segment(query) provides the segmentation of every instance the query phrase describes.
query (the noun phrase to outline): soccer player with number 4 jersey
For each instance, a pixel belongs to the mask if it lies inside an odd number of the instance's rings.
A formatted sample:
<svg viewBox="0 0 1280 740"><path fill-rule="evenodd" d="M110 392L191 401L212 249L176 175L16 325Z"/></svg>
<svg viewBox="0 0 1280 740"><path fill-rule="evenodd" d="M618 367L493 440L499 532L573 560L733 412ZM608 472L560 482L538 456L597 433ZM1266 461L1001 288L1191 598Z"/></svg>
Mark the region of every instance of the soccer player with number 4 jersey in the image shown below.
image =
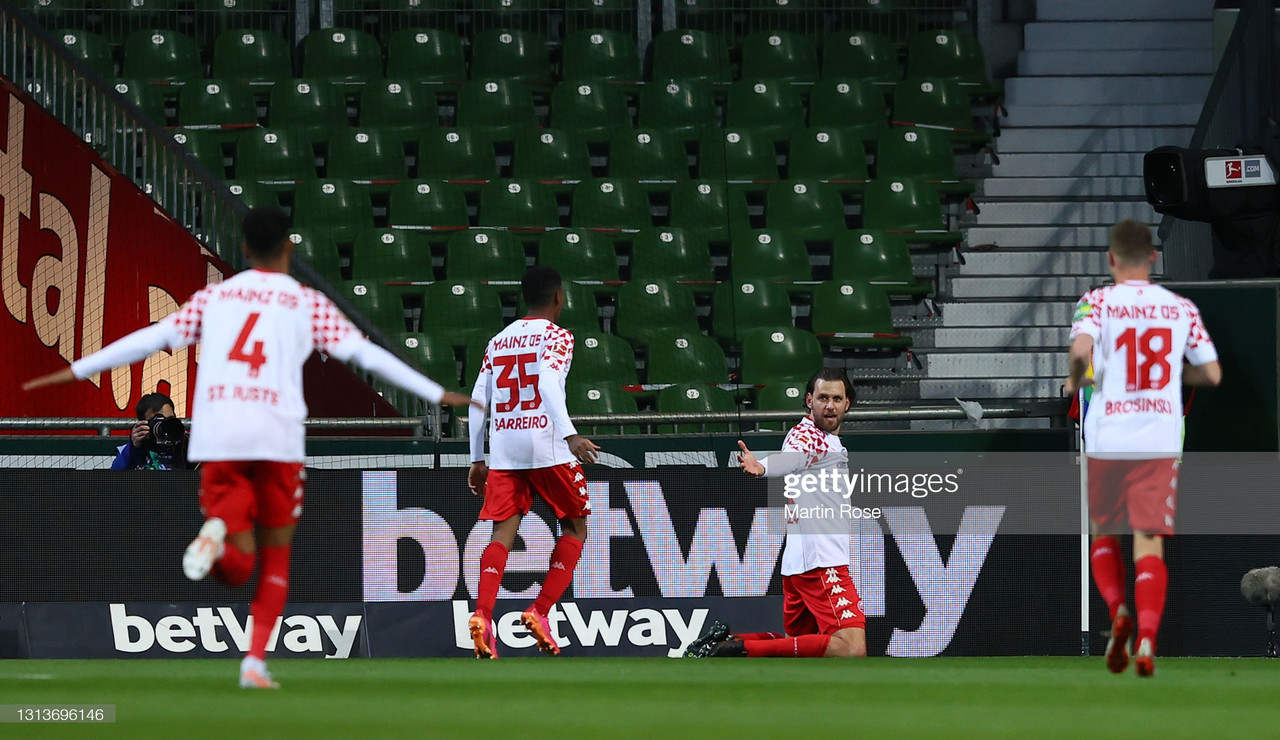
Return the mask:
<svg viewBox="0 0 1280 740"><path fill-rule="evenodd" d="M314 350L354 363L433 403L466 406L472 401L465 395L449 392L365 338L325 296L287 275L292 244L288 238L289 220L278 208L254 208L243 220L244 252L252 269L197 291L178 311L148 327L132 333L60 371L25 383L24 390L84 379L104 371L138 362L157 352L201 343L188 458L201 464L200 505L206 520L181 561L186 577L196 581L212 572L219 581L232 587L246 584L255 567L255 550L261 549L259 578L251 606L253 626L249 652L240 665L241 688L278 688L265 667L266 646L287 599L291 540L303 506L305 417L302 367Z"/></svg>
<svg viewBox="0 0 1280 740"><path fill-rule="evenodd" d="M1128 642L1135 624L1126 602L1123 564L1117 537L1128 527L1132 529L1135 567L1134 597L1137 614L1137 649L1133 658L1138 676L1153 676L1156 638L1166 598L1167 572L1163 559L1163 538L1173 534L1179 460L1182 448L1182 385L1218 385L1222 379L1216 351L1193 302L1148 280L1156 255L1148 225L1125 219L1110 230L1109 265L1116 284L1088 292L1077 304L1070 335L1069 374L1063 389L1073 397L1083 384L1094 384L1092 399L1083 421L1092 538L1091 569L1095 583L1108 606L1112 624L1106 655L1107 668L1116 674L1125 671L1130 660ZM1085 378L1092 363L1093 378Z"/></svg>
<svg viewBox="0 0 1280 740"><path fill-rule="evenodd" d="M479 518L494 522L491 541L481 556L476 611L468 623L477 658L498 658L492 612L508 556L523 516L529 512L535 492L547 503L560 523L561 534L552 552L548 571L535 602L522 614L522 621L542 651L555 656L560 651L546 615L571 583L586 535L586 518L591 509L581 463L594 463L599 446L578 434L567 412L565 386L573 356L573 334L556 324L566 300L559 272L545 267L529 268L522 280L522 293L530 314L514 322L488 342L473 392L477 405L470 412L471 467L468 480L471 491L485 500ZM488 431L490 459L486 466L483 445Z"/></svg>

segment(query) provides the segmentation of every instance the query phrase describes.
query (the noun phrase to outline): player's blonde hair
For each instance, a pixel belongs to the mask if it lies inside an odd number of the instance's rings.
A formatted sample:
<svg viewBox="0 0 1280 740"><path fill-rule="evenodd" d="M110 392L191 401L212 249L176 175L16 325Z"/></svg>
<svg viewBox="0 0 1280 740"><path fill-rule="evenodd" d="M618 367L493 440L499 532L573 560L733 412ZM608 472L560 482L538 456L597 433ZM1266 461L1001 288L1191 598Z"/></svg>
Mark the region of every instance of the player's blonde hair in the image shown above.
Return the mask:
<svg viewBox="0 0 1280 740"><path fill-rule="evenodd" d="M1128 266L1138 266L1147 264L1154 249L1151 230L1147 224L1131 219L1125 219L1112 226L1109 232L1109 251L1114 255L1116 262Z"/></svg>

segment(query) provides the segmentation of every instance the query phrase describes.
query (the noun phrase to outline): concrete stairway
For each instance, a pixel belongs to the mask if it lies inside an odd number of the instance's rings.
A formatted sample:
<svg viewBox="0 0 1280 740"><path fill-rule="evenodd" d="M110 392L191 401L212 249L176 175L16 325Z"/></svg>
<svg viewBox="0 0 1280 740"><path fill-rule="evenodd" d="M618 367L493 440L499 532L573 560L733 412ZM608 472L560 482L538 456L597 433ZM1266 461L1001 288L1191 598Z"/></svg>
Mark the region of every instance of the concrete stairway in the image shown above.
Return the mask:
<svg viewBox="0 0 1280 740"><path fill-rule="evenodd" d="M1212 68L1212 0L1162 0L1158 2L1114 2L1110 0L1037 0L1037 21L1026 26L1018 77L1005 81L1008 116L996 145L1000 161L976 198L981 211L967 232L968 251L942 307L942 326L935 331L935 349L928 353L927 379L921 381L922 398L1046 398L1056 396L1065 372L1065 348L1074 302L1084 291L1109 281L1105 251L1109 225L1129 217L1155 224L1156 216L1145 200L1141 175L1143 153L1159 145L1186 145L1210 85Z"/></svg>

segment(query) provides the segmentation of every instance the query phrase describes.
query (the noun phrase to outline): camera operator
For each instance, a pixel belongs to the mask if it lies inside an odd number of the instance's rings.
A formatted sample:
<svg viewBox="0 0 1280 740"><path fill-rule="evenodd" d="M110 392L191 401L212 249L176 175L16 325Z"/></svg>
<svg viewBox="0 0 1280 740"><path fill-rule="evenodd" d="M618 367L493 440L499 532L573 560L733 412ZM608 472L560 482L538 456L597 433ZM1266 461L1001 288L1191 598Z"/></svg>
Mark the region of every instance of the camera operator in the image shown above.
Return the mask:
<svg viewBox="0 0 1280 740"><path fill-rule="evenodd" d="M189 434L175 412L172 400L166 394L152 393L142 397L135 408L138 421L132 429L129 442L118 448L117 455L111 466L111 470L171 470L191 467L186 458L187 442Z"/></svg>

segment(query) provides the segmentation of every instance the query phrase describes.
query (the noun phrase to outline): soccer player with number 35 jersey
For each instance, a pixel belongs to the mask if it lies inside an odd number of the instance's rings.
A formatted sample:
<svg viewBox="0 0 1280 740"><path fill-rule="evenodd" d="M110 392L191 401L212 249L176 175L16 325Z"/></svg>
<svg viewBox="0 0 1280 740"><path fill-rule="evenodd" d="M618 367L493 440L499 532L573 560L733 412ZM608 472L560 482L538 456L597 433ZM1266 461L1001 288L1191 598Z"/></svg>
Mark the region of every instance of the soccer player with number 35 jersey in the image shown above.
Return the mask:
<svg viewBox="0 0 1280 740"><path fill-rule="evenodd" d="M55 373L27 382L23 389L70 382L143 360L156 352L201 343L188 457L201 464L200 506L207 520L183 557L185 576L199 581L211 571L220 582L239 587L251 578L259 545L261 566L251 609L253 627L249 652L241 664L240 685L244 688L279 688L266 670L265 649L287 598L291 539L303 507L306 405L303 398L302 367L315 349L342 361L350 361L433 403L467 406L470 398L444 389L365 338L323 294L301 285L287 274L292 246L288 218L276 208L254 208L243 220L244 252L252 269L196 292L176 313L125 337Z"/></svg>
<svg viewBox="0 0 1280 740"><path fill-rule="evenodd" d="M548 572L536 601L522 614L522 621L543 651L554 656L560 652L546 615L570 584L586 535L586 518L591 509L581 463L594 463L599 447L579 434L568 416L565 384L573 358L573 334L556 324L566 300L559 272L545 267L533 267L522 278L522 293L530 314L512 323L488 342L473 392L477 405L469 412L471 465L468 481L471 491L485 500L479 518L494 522L491 541L481 556L476 611L468 623L477 658L498 658L492 612L508 556L523 516L529 511L535 492L547 503L560 523L561 534L552 552ZM483 445L488 431L490 460L486 466Z"/></svg>
<svg viewBox="0 0 1280 740"><path fill-rule="evenodd" d="M1116 284L1088 292L1077 304L1070 335L1069 374L1063 389L1074 396L1082 384L1094 383L1093 397L1083 421L1092 536L1091 562L1093 578L1108 607L1113 622L1105 660L1110 671L1120 673L1129 665L1129 640L1135 625L1125 601L1124 567L1117 538L1127 526L1133 530L1135 571L1134 595L1137 614L1137 649L1133 659L1138 676L1153 676L1156 638L1166 598L1167 572L1163 559L1163 537L1173 535L1179 460L1182 448L1182 385L1218 385L1222 379L1216 351L1193 302L1148 280L1156 255L1148 225L1126 219L1110 229L1109 265ZM1092 363L1093 378L1085 378Z"/></svg>

